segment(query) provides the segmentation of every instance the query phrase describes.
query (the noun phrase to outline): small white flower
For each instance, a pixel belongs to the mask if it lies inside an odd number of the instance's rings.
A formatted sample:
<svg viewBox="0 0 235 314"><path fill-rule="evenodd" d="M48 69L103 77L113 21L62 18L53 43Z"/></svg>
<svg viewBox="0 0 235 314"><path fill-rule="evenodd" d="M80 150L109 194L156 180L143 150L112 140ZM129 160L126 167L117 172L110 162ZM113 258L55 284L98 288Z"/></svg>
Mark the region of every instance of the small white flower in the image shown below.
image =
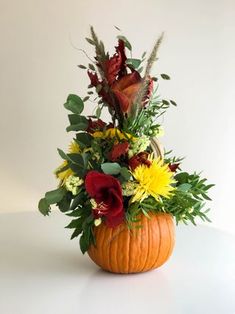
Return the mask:
<svg viewBox="0 0 235 314"><path fill-rule="evenodd" d="M100 218L94 220L94 224L96 227L100 225L102 223L102 219Z"/></svg>
<svg viewBox="0 0 235 314"><path fill-rule="evenodd" d="M150 139L146 136L142 136L136 140L132 143L128 152L128 154L129 158L130 158L135 155L141 152L145 151L150 144Z"/></svg>
<svg viewBox="0 0 235 314"><path fill-rule="evenodd" d="M72 192L73 195L77 195L79 190L79 186L80 186L84 183L83 179L80 178L73 175L71 175L66 179L65 184L65 186L68 191Z"/></svg>
<svg viewBox="0 0 235 314"><path fill-rule="evenodd" d="M136 191L137 184L136 182L128 181L122 184L122 190L123 196L133 196L131 195L135 194L135 189Z"/></svg>

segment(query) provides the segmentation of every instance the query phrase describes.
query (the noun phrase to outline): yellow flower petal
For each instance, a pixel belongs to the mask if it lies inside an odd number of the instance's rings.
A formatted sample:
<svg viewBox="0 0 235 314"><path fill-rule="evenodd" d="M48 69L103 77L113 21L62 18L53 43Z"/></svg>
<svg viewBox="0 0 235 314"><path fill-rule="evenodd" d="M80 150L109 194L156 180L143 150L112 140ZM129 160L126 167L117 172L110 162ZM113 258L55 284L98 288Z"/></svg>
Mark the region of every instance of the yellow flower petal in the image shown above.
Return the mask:
<svg viewBox="0 0 235 314"><path fill-rule="evenodd" d="M104 131L98 131L93 133L92 136L96 138L100 138L104 139L109 138L116 138L120 140L127 139L135 139L131 134L122 132L119 129L115 128L110 128Z"/></svg>
<svg viewBox="0 0 235 314"><path fill-rule="evenodd" d="M74 173L70 168L64 171L60 172L60 170L67 166L67 161L64 161L55 171L56 177L61 180L61 185L64 185L66 180L69 176L73 175ZM78 153L80 152L80 148L76 141L72 141L69 146L69 153Z"/></svg>
<svg viewBox="0 0 235 314"><path fill-rule="evenodd" d="M131 199L132 202L140 202L149 196L153 197L158 201L160 196L168 198L172 195L174 188L171 184L175 182L173 178L173 173L169 169L167 164L164 165L162 160L160 158L156 159L153 159L153 156L150 156L151 165L149 167L144 164L138 166L132 173L133 176L138 183L138 185L135 191L135 195Z"/></svg>

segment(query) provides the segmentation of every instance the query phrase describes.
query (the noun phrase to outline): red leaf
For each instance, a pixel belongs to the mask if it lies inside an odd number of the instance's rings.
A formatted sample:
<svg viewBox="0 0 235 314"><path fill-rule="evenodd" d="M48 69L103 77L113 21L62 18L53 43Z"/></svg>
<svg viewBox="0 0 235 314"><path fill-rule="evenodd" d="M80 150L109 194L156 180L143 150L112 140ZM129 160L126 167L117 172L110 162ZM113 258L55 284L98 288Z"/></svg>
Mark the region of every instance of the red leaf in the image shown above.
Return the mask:
<svg viewBox="0 0 235 314"><path fill-rule="evenodd" d="M119 143L113 146L113 147L109 155L109 159L112 161L115 161L123 155L125 155L127 152L129 148L129 143L127 142L122 142L124 143Z"/></svg>

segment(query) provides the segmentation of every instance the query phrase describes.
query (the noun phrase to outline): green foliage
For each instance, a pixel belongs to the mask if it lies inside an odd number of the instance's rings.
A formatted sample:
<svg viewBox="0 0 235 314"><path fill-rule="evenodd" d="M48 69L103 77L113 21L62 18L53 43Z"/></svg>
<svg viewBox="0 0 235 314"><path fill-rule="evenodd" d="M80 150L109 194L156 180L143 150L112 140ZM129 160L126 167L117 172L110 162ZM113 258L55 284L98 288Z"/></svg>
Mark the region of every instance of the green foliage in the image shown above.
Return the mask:
<svg viewBox="0 0 235 314"><path fill-rule="evenodd" d="M66 104L65 102L64 107L68 110L69 110L75 114L79 114L78 115L82 112L84 108L84 104L81 98L78 96L74 94L70 94L67 99Z"/></svg>
<svg viewBox="0 0 235 314"><path fill-rule="evenodd" d="M46 193L44 198L40 199L38 206L39 211L45 216L50 214L51 209L50 205L62 202L62 201L66 195L67 191L64 188L60 187L60 188L50 191Z"/></svg>
<svg viewBox="0 0 235 314"><path fill-rule="evenodd" d="M166 74L161 74L161 77L165 80L170 80L170 76Z"/></svg>
<svg viewBox="0 0 235 314"><path fill-rule="evenodd" d="M131 51L132 50L132 46L128 40L125 36L120 35L116 37L119 38L117 39L123 40L123 41L125 45L125 47Z"/></svg>
<svg viewBox="0 0 235 314"><path fill-rule="evenodd" d="M138 69L141 63L141 60L139 59L130 58L126 60L126 64L131 65L134 69Z"/></svg>
<svg viewBox="0 0 235 314"><path fill-rule="evenodd" d="M147 105L139 111L138 115L131 115L125 119L123 127L124 131L128 132L136 136L140 136L145 135L151 137L157 133L161 123L158 123L158 119L165 113L172 103L172 101L168 101L159 97L158 92L158 86L152 94Z"/></svg>
<svg viewBox="0 0 235 314"><path fill-rule="evenodd" d="M181 172L174 177L177 181L176 188L172 197L168 199L164 198L160 198L158 203L153 197L149 197L142 202L141 205L146 211L160 212L164 212L172 214L175 217L177 224L180 220L187 224L188 220L189 221L196 225L195 218L198 217L205 221L210 221L207 215L208 209L204 211L203 210L205 204L203 200L210 200L207 194L209 189L213 186L213 184L205 185L206 179L201 179L199 174L189 174L186 172Z"/></svg>
<svg viewBox="0 0 235 314"><path fill-rule="evenodd" d="M50 206L45 198L44 198L40 199L40 200L38 204L38 208L39 210L44 216L49 215L51 209Z"/></svg>
<svg viewBox="0 0 235 314"><path fill-rule="evenodd" d="M64 196L58 203L57 201L57 205L61 212L66 212L70 210L70 206L72 198L72 194L68 192L67 193L66 192Z"/></svg>
<svg viewBox="0 0 235 314"><path fill-rule="evenodd" d="M81 132L81 133L76 134L76 141L81 148L83 148L90 147L93 140L93 138L90 134L85 132Z"/></svg>
<svg viewBox="0 0 235 314"><path fill-rule="evenodd" d="M55 204L61 201L66 193L66 190L63 188L58 188L58 189L50 191L45 194L45 198L47 202L49 205L54 204Z"/></svg>
<svg viewBox="0 0 235 314"><path fill-rule="evenodd" d="M120 169L120 173L123 179L127 181L131 179L131 174L127 167L123 167Z"/></svg>
<svg viewBox="0 0 235 314"><path fill-rule="evenodd" d="M82 131L87 129L88 125L88 120L84 116L76 114L70 114L68 116L70 123L70 127L69 125L66 129L67 132L72 131L78 131L82 130Z"/></svg>
<svg viewBox="0 0 235 314"><path fill-rule="evenodd" d="M106 174L112 175L116 175L120 173L121 169L121 167L118 163L114 162L112 163L106 162L108 163L103 163L101 166L102 171Z"/></svg>
<svg viewBox="0 0 235 314"><path fill-rule="evenodd" d="M91 205L88 199L85 191L81 191L78 195L74 200L70 208L70 213L66 214L69 216L76 217L65 227L69 229L74 229L73 234L72 232L71 239L72 239L80 235L81 235L80 240L80 248L83 254L87 251L90 245L95 243L94 235L93 234L94 222L94 218L92 214L91 207Z"/></svg>

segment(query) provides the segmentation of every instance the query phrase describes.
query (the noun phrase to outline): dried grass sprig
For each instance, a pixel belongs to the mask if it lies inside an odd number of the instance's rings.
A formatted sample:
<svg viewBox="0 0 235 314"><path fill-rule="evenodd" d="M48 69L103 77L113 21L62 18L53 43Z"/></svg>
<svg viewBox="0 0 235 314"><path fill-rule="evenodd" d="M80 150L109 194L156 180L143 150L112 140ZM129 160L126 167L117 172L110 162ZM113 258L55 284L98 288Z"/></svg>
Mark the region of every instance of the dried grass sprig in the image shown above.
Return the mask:
<svg viewBox="0 0 235 314"><path fill-rule="evenodd" d="M139 109L142 107L142 102L145 95L146 94L149 82L149 76L154 63L156 60L158 50L162 42L164 35L164 33L163 32L156 42L149 57L147 61L145 73L143 79L143 81L139 90L136 96L134 103L132 115L134 115L138 114Z"/></svg>

